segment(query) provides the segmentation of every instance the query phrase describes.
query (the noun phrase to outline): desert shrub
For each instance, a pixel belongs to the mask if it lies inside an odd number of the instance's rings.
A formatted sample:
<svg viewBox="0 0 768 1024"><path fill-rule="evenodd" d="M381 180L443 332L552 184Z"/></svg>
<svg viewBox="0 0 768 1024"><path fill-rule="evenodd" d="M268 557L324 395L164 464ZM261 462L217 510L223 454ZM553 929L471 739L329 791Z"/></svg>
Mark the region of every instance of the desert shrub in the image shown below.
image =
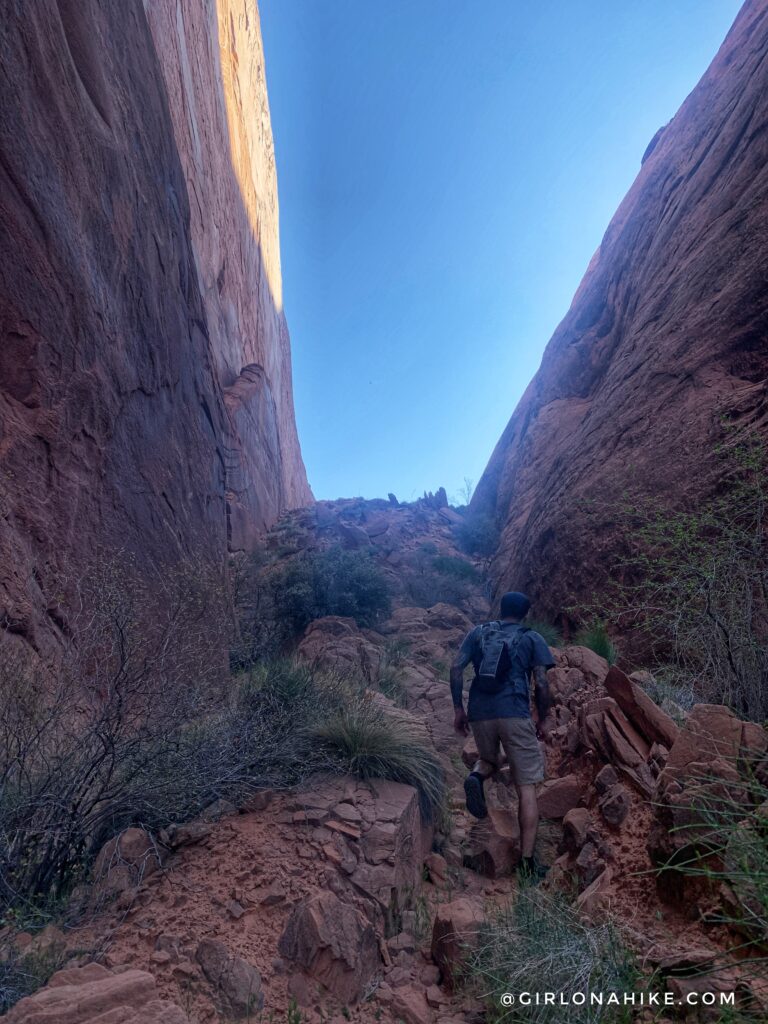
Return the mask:
<svg viewBox="0 0 768 1024"><path fill-rule="evenodd" d="M230 577L234 617L233 633L229 656L230 670L234 673L243 672L259 662L278 658L292 636L291 624L276 617L274 591L269 570L272 564L270 553L264 548L259 548L248 554L239 554L230 559Z"/></svg>
<svg viewBox="0 0 768 1024"><path fill-rule="evenodd" d="M730 705L739 715L759 722L768 718L768 531L766 527L768 460L763 442L753 438L724 444L718 452L723 461L725 482L719 495L691 510L669 510L644 500L627 501L614 512L630 547L612 586L600 597L601 607L608 607L610 620L619 631L635 637L653 663L674 665L677 673L705 701Z"/></svg>
<svg viewBox="0 0 768 1024"><path fill-rule="evenodd" d="M466 580L473 583L479 581L480 575L476 567L470 562L463 558L449 555L438 555L432 559L432 568L437 572L449 576L453 576L461 580Z"/></svg>
<svg viewBox="0 0 768 1024"><path fill-rule="evenodd" d="M740 937L736 941L739 958L749 957L755 975L768 979L768 783L763 752L758 750L744 756L740 782L725 784L719 775L705 770L689 776L685 804L678 802L678 814L686 823L669 829L678 835L680 849L657 869L662 874L671 872L710 880L713 891L720 891L720 911L710 913L710 921L725 924Z"/></svg>
<svg viewBox="0 0 768 1024"><path fill-rule="evenodd" d="M325 764L325 753L310 745L300 725L345 700L351 685L285 660L263 663L230 680L222 654L227 622L218 616L223 606L220 591L207 588L196 572L165 573L162 581L135 576L125 567L100 566L78 584L67 610L69 643L57 664L44 670L7 637L0 638L0 902L6 915L23 907L26 913L64 896L86 875L97 851L107 839L132 823L153 829L190 818L219 798L236 800L255 786L290 786Z"/></svg>
<svg viewBox="0 0 768 1024"><path fill-rule="evenodd" d="M32 953L20 952L10 945L3 949L0 958L0 1015L5 1013L22 998L32 994L47 983L51 976L63 967L70 954L59 948L51 948Z"/></svg>
<svg viewBox="0 0 768 1024"><path fill-rule="evenodd" d="M349 684L334 677L311 673L306 667L284 660L261 665L227 684L223 679L216 695L205 699L189 684L180 687L166 680L159 690L123 692L119 686L103 700L88 702L82 694L59 688L51 695L25 682L15 716L10 716L9 690L0 692L0 710L9 747L0 757L3 785L0 797L0 892L7 907L32 904L64 892L83 877L104 841L131 823L154 829L191 818L216 799L238 800L258 786L281 788L297 784L310 773L326 766L327 758L317 744L312 746L305 729L318 715L339 707L350 696Z"/></svg>
<svg viewBox="0 0 768 1024"><path fill-rule="evenodd" d="M666 710L675 706L685 712L690 711L698 699L694 689L689 678L674 666L662 665L655 668L651 679L642 684L645 690L654 702Z"/></svg>
<svg viewBox="0 0 768 1024"><path fill-rule="evenodd" d="M485 513L472 511L471 507L466 513L464 521L456 526L454 532L457 543L461 550L468 554L483 558L491 558L495 555L499 545L500 537L500 532L492 515Z"/></svg>
<svg viewBox="0 0 768 1024"><path fill-rule="evenodd" d="M367 696L362 695L329 715L311 727L311 735L322 742L340 769L357 775L364 779L381 778L413 785L419 793L422 812L430 819L440 805L444 790L443 771L435 754L408 719L387 712Z"/></svg>
<svg viewBox="0 0 768 1024"><path fill-rule="evenodd" d="M387 642L384 647L374 683L377 689L386 696L400 706L406 706L406 692L403 679L403 669L410 646L409 641L399 638Z"/></svg>
<svg viewBox="0 0 768 1024"><path fill-rule="evenodd" d="M181 724L203 716L216 698L224 671L225 603L218 581L194 567L183 567L148 580L128 563L97 564L69 589L66 613L68 644L53 668L33 663L7 636L0 643L0 898L5 906L32 904L63 892L84 869L101 843L158 798L165 762L173 759Z"/></svg>
<svg viewBox="0 0 768 1024"><path fill-rule="evenodd" d="M294 635L300 633L312 620L329 615L349 616L362 626L371 626L388 615L391 607L391 591L387 576L368 551L347 551L337 546L323 551L307 553L292 560L272 573L269 578L276 621L288 624Z"/></svg>
<svg viewBox="0 0 768 1024"><path fill-rule="evenodd" d="M538 889L526 888L518 891L514 904L502 910L483 926L477 948L470 956L467 972L486 1004L486 1020L491 1024L502 1021L531 1024L604 1024L631 1020L630 1007L607 1005L609 995L633 991L638 973L615 928L611 924L592 925L584 921L569 904ZM585 1005L520 1005L519 993L586 993ZM518 994L516 1004L512 1008L500 1005L500 996L506 992ZM603 1005L590 1003L590 993L603 993Z"/></svg>
<svg viewBox="0 0 768 1024"><path fill-rule="evenodd" d="M578 631L574 639L576 645L586 647L605 659L609 665L615 664L618 656L617 648L611 639L604 624L600 622L594 622Z"/></svg>
<svg viewBox="0 0 768 1024"><path fill-rule="evenodd" d="M435 554L432 546L423 545L406 559L404 570L401 575L401 586L402 594L409 603L421 607L429 607L442 602L455 605L461 605L470 597L480 579L480 575L471 562L459 557Z"/></svg>
<svg viewBox="0 0 768 1024"><path fill-rule="evenodd" d="M560 647L564 644L562 634L558 627L544 620L530 619L526 618L525 625L540 634L549 647Z"/></svg>

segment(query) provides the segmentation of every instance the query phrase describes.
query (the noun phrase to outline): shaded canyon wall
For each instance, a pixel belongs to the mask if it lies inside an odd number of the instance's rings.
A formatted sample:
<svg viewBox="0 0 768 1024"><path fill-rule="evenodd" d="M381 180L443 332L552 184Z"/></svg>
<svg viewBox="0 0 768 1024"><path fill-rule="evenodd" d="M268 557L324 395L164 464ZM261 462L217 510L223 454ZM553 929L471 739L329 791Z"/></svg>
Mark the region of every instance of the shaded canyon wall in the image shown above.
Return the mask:
<svg viewBox="0 0 768 1024"><path fill-rule="evenodd" d="M1 0L0 42L3 99L0 121L0 622L38 648L60 627L50 590L58 572L77 572L98 549L127 552L148 569L188 556L221 565L229 548L243 548L284 509L311 501L293 420L289 340L281 303L275 170L256 3L149 3L150 21L140 0L103 5L94 0Z"/></svg>
<svg viewBox="0 0 768 1024"><path fill-rule="evenodd" d="M717 487L724 469L715 452L724 435L724 419L740 430L768 430L768 2L748 0L709 69L670 123L652 139L637 178L609 226L566 315L547 346L541 364L498 443L473 498L472 510L492 512L503 533L492 570L499 590L513 587L529 591L540 613L558 616L572 604L599 593L623 548L622 526L609 509L627 490L690 509Z"/></svg>

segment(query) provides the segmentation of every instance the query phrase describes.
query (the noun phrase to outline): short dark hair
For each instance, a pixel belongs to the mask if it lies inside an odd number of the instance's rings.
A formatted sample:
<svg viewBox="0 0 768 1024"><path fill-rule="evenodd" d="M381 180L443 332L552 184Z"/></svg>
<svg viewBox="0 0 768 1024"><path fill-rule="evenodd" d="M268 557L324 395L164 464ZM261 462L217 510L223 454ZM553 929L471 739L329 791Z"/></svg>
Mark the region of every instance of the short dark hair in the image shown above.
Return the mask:
<svg viewBox="0 0 768 1024"><path fill-rule="evenodd" d="M518 592L509 592L502 595L500 606L500 613L502 618L510 618L523 619L529 610L531 605L529 598L525 594Z"/></svg>

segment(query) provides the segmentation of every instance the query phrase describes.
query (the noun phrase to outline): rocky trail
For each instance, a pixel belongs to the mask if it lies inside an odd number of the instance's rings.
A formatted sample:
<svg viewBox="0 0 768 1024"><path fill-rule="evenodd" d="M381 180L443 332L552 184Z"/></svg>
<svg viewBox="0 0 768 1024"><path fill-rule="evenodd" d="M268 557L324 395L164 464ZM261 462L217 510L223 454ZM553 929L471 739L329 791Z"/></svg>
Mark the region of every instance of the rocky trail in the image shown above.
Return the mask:
<svg viewBox="0 0 768 1024"><path fill-rule="evenodd" d="M38 947L65 941L73 959L45 988L16 1005L9 1022L211 1021L232 1018L256 1021L457 1024L485 1020L481 991L461 983L462 963L483 921L516 898L519 849L515 794L504 767L490 784L488 821L477 823L465 812L462 780L475 754L453 731L447 668L466 630L489 613L480 584L467 591L460 607L440 602L426 609L398 602L379 629L359 628L351 618L327 617L311 622L298 646L298 656L315 668L357 673L374 687L379 666L394 640L404 652L398 670L403 708L374 692L392 714L407 715L439 757L447 779L447 805L433 822L423 820L416 789L398 782L331 775L313 778L294 791L260 790L238 807L219 802L197 819L152 836L130 828L105 848L96 867L97 889L110 900L96 917L64 935L55 929L19 940ZM653 871L685 844L686 799L702 764L732 786L745 759L765 756L768 740L761 727L741 722L723 706L698 705L679 723L647 696L642 672L629 678L586 647L557 648L550 676L557 726L546 752L547 779L541 786L538 855L551 868L542 889L572 893L585 921L614 920L646 971L679 996L692 987L737 989L743 1005L768 1009L768 987L730 961L723 971L722 951L737 944L711 906L712 892L680 874ZM396 583L411 553L424 548L458 558L453 529L456 513L432 496L412 505L356 501L325 503L285 516L267 540L280 559L329 543L370 550Z"/></svg>

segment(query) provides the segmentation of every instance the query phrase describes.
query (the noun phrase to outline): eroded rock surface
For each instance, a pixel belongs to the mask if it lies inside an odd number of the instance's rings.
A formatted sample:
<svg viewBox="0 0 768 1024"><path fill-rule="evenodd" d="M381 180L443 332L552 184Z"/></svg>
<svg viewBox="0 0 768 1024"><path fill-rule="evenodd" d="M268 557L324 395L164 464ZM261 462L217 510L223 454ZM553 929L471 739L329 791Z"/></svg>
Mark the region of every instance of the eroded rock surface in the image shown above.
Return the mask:
<svg viewBox="0 0 768 1024"><path fill-rule="evenodd" d="M715 60L670 123L659 133L633 185L610 224L567 313L549 343L539 369L509 421L472 500L474 511L490 510L503 532L493 572L501 589L513 585L532 596L539 613L562 614L581 598L591 600L614 569L616 555L623 550L625 528L612 507L641 482L643 492L668 503L694 503L712 492L723 469L716 450L723 435L723 420L767 434L768 410L766 399L768 300L765 283L768 260L768 6L764 0L747 0Z"/></svg>
<svg viewBox="0 0 768 1024"><path fill-rule="evenodd" d="M111 971L95 962L82 967L58 971L46 986L32 996L23 999L13 1007L6 1018L9 1024L88 1024L107 1020L112 1024L188 1024L189 1018L179 1005L158 997L155 979L151 973L137 970Z"/></svg>
<svg viewBox="0 0 768 1024"><path fill-rule="evenodd" d="M6 78L0 129L0 624L39 649L64 626L51 603L51 590L61 573L74 578L99 549L131 555L142 572L192 555L197 562L221 566L227 547L244 547L283 510L310 500L293 421L288 337L281 305L274 162L256 4L247 2L208 5L199 0L145 5L136 0L112 4L43 0L26 6L3 3L1 56Z"/></svg>

